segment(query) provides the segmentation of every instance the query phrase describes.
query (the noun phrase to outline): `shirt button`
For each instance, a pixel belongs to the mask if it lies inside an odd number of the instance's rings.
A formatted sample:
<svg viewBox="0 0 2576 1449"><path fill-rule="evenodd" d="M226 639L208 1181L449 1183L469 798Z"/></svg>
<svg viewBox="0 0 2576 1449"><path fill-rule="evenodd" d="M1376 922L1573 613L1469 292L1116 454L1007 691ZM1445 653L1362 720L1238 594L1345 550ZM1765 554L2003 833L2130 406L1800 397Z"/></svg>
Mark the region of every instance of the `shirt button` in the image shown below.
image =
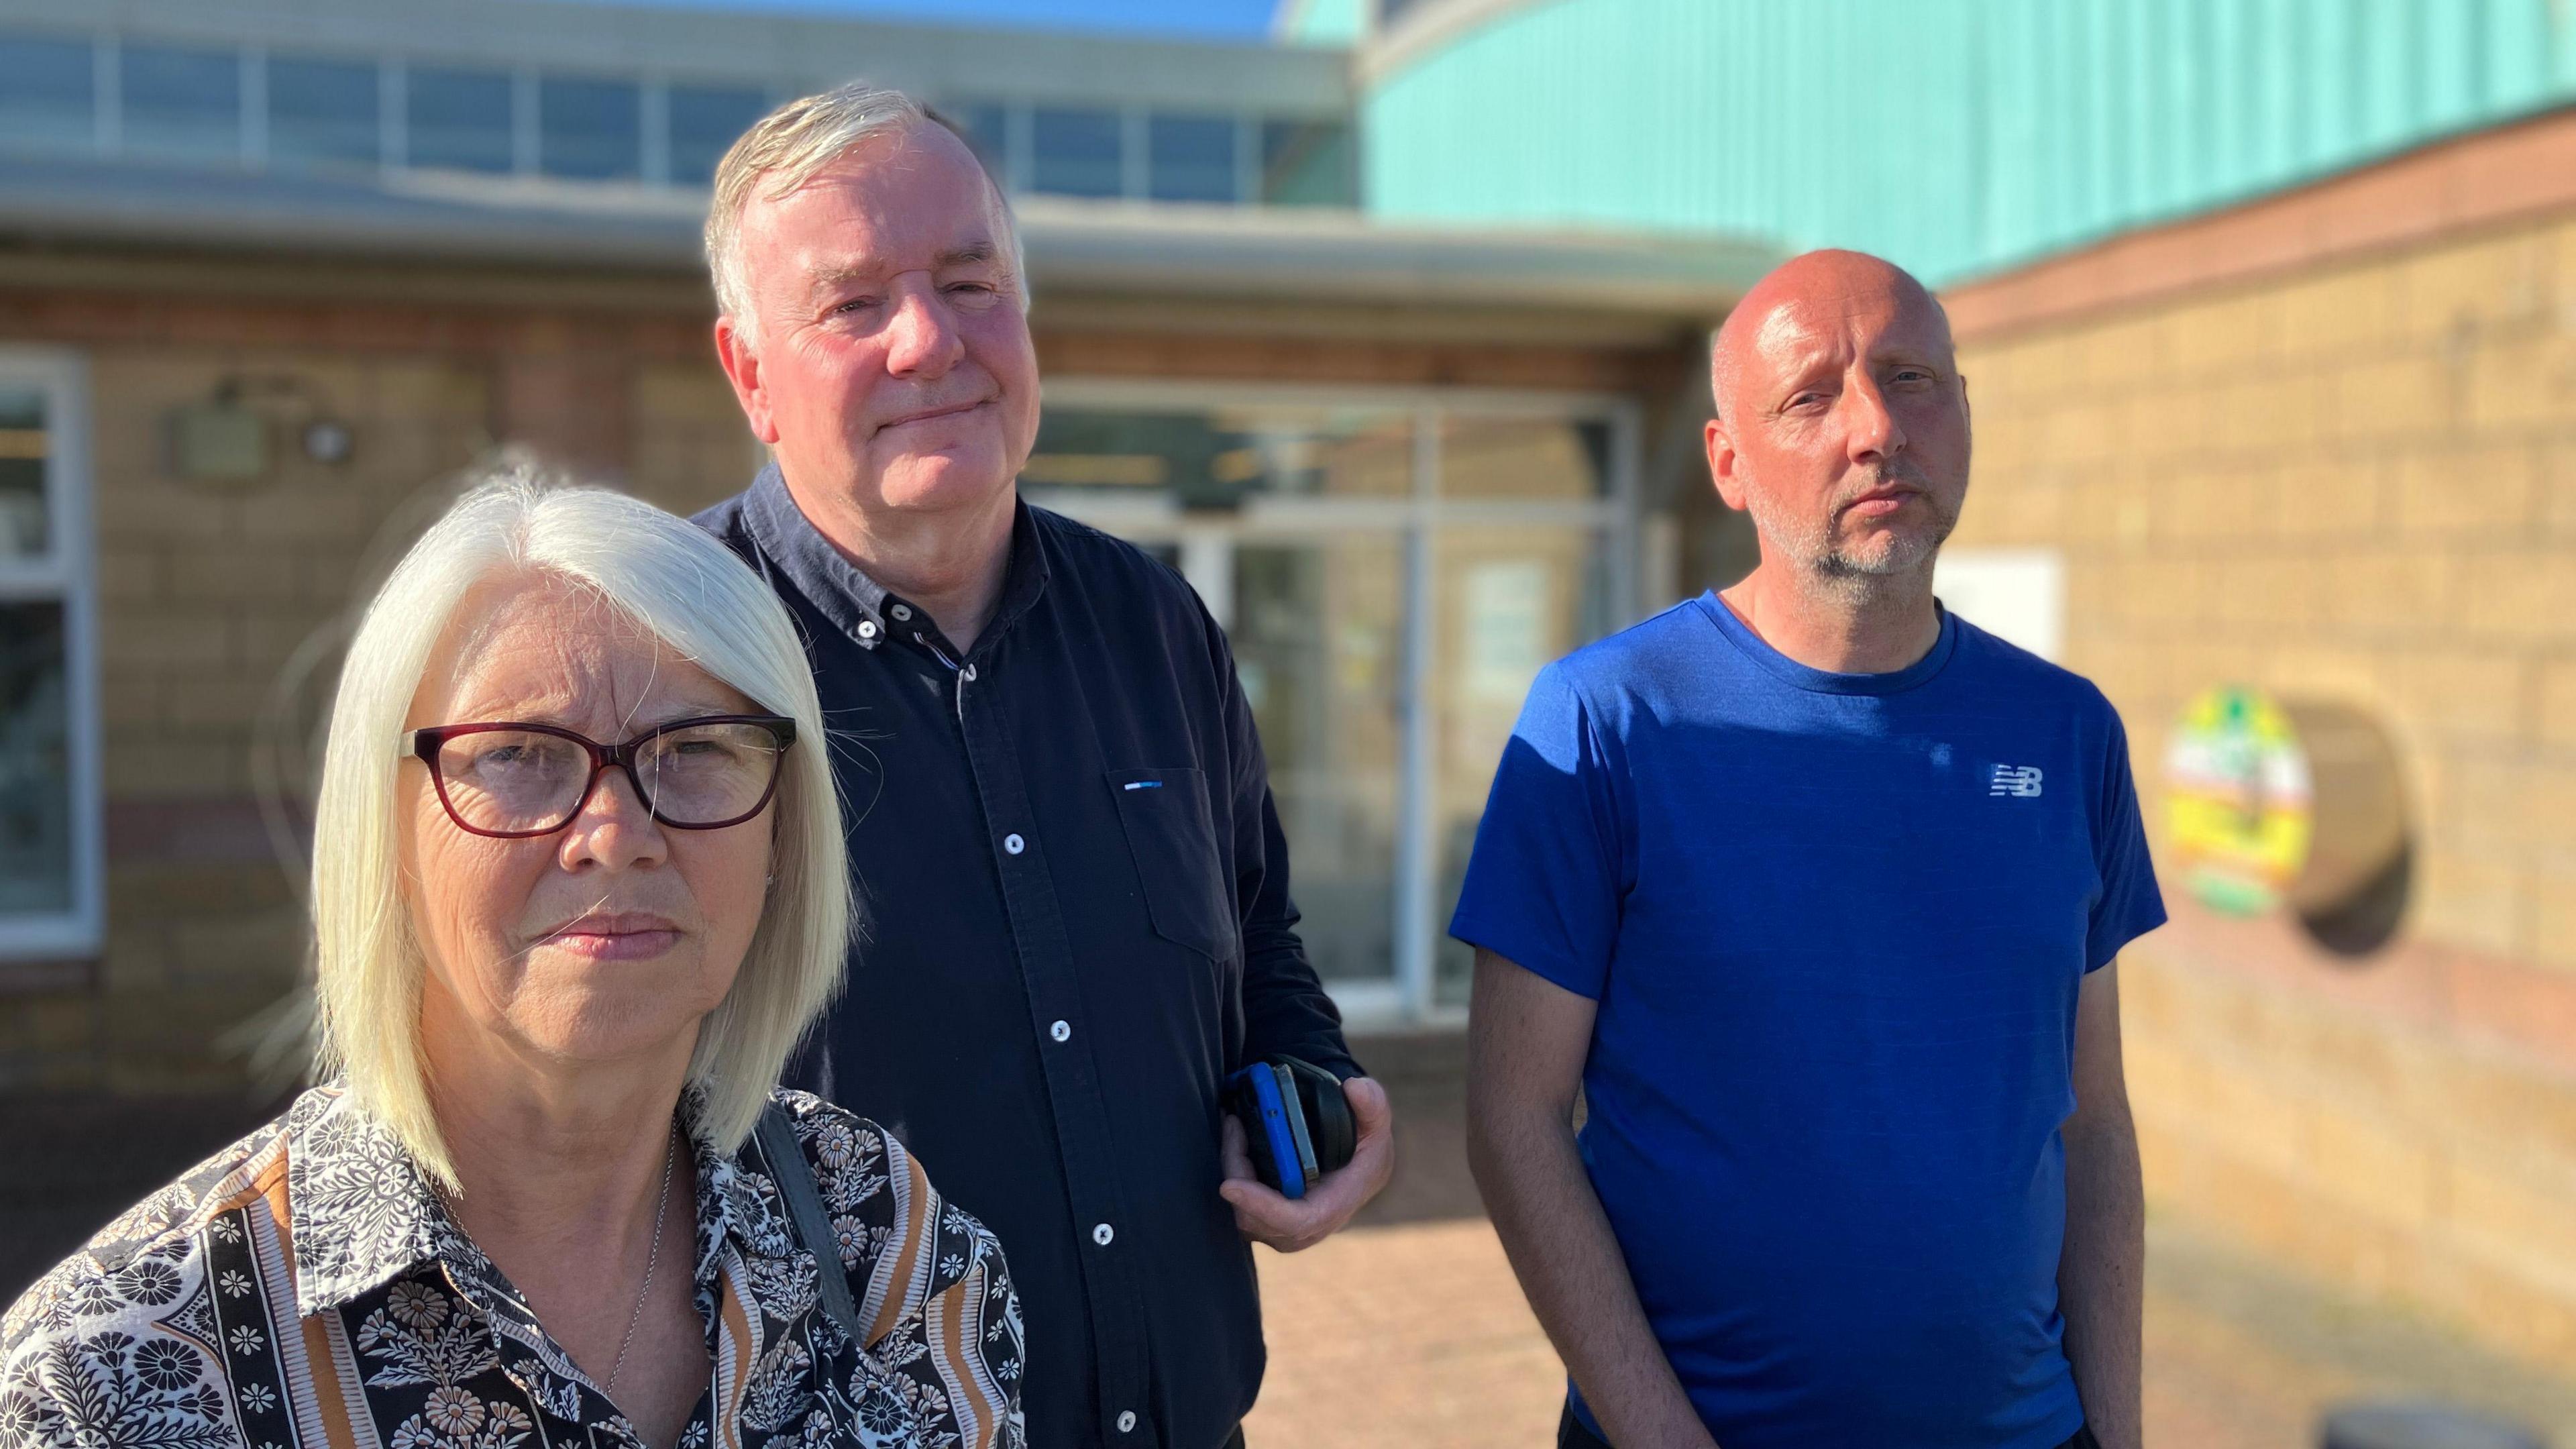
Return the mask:
<svg viewBox="0 0 2576 1449"><path fill-rule="evenodd" d="M856 628L856 634L863 639L874 639L879 632L879 626L872 620L861 620Z"/></svg>
<svg viewBox="0 0 2576 1449"><path fill-rule="evenodd" d="M1015 856L1021 854L1025 848L1025 842L1022 836L1016 833L1012 833L1005 836L1003 843L1004 848L1007 853Z"/></svg>
<svg viewBox="0 0 2576 1449"><path fill-rule="evenodd" d="M1092 1231L1093 1239L1098 1246L1107 1247L1113 1240L1115 1235L1113 1227L1104 1222L1096 1225Z"/></svg>
<svg viewBox="0 0 2576 1449"><path fill-rule="evenodd" d="M899 603L891 606L889 612L893 618L899 621L908 621L912 616L912 612L908 606Z"/></svg>
<svg viewBox="0 0 2576 1449"><path fill-rule="evenodd" d="M1132 1432L1137 1420L1136 1414L1132 1411L1122 1411L1116 1421L1119 1432L1124 1433Z"/></svg>
<svg viewBox="0 0 2576 1449"><path fill-rule="evenodd" d="M1067 1042L1072 1034L1068 1021L1058 1020L1051 1025L1050 1034L1053 1040L1059 1043Z"/></svg>

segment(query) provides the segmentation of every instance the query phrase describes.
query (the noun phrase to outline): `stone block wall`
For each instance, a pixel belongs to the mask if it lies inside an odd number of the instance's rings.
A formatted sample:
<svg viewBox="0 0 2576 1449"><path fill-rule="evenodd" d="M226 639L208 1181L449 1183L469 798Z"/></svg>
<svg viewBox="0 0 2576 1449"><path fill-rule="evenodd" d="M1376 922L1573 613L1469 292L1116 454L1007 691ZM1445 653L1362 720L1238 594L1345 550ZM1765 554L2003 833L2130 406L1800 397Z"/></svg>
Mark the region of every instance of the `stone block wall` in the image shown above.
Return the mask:
<svg viewBox="0 0 2576 1449"><path fill-rule="evenodd" d="M0 1094L38 1087L132 1091L237 1091L251 1068L243 1047L290 994L308 939L296 880L314 740L337 666L339 631L369 589L452 494L456 472L504 441L687 514L741 489L762 459L712 354L702 278L460 274L169 256L51 271L43 257L0 259L0 343L75 350L89 369L108 864L106 945L97 960L0 962ZM1174 325L1170 307L1050 296L1037 339L1047 376L1148 376L1347 384L1551 387L1665 397L1678 362L1668 335L1565 343L1524 322L1517 342L1465 324L1347 317L1317 336L1312 308L1287 318L1254 310ZM276 419L270 471L240 484L182 479L169 448L171 411L208 400L231 382ZM301 456L295 424L320 413L350 424L356 445L347 462L324 465Z"/></svg>
<svg viewBox="0 0 2576 1449"><path fill-rule="evenodd" d="M2512 1350L2576 1370L2576 878L2576 200L2477 215L2457 194L2354 248L2323 224L2344 185L2409 181L2404 166L1975 289L1956 299L1976 426L1977 467L1957 545L2047 546L2065 558L2067 662L2097 680L2122 710L2160 855L2163 764L2171 722L2193 693L2223 683L2360 707L2392 735L2402 760L2414 865L2407 919L2393 944L2359 959L2329 955L2287 921L2224 921L2177 900L2177 924L2134 948L2124 966L2132 1083L2153 1200L2342 1283L2416 1307Z"/></svg>
<svg viewBox="0 0 2576 1449"><path fill-rule="evenodd" d="M2576 221L2563 219L2130 313L2098 323L1971 346L1964 358L1978 427L1974 490L1959 542L2056 546L2069 561L2068 650L2130 714L2144 776L2159 768L2161 728L2196 690L2233 679L2366 705L2406 746L2420 876L2418 928L2425 937L2576 968L2576 649Z"/></svg>
<svg viewBox="0 0 2576 1449"><path fill-rule="evenodd" d="M501 441L532 442L547 456L675 507L698 507L740 486L755 453L713 365L682 360L694 329L643 312L604 328L597 319L355 302L166 302L147 270L128 294L84 295L0 286L0 341L73 349L84 359L92 421L87 499L95 525L101 747L107 857L105 949L92 961L0 963L0 1091L53 1086L139 1091L237 1090L251 1068L247 1050L287 997L308 951L298 879L317 731L353 608L454 490L459 473ZM172 413L231 386L272 421L269 470L240 482L183 478L170 439ZM300 448L301 424L318 416L346 423L355 443L345 462L314 462ZM607 339L576 352L562 335Z"/></svg>

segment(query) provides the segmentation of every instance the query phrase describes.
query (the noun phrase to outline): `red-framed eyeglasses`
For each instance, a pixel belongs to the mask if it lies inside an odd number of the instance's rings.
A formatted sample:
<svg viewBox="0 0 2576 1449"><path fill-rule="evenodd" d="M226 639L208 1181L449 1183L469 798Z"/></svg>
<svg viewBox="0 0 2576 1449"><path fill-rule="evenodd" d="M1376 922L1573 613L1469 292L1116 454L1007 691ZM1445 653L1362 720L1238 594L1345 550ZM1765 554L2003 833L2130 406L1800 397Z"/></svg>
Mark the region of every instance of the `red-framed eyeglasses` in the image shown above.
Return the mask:
<svg viewBox="0 0 2576 1449"><path fill-rule="evenodd" d="M461 830L492 838L525 838L555 833L576 819L609 767L621 768L654 821L678 829L713 830L740 824L758 815L774 795L782 758L796 737L793 719L771 715L714 715L672 721L611 746L558 726L515 721L460 723L412 730L405 736L409 754L427 765L442 806Z"/></svg>

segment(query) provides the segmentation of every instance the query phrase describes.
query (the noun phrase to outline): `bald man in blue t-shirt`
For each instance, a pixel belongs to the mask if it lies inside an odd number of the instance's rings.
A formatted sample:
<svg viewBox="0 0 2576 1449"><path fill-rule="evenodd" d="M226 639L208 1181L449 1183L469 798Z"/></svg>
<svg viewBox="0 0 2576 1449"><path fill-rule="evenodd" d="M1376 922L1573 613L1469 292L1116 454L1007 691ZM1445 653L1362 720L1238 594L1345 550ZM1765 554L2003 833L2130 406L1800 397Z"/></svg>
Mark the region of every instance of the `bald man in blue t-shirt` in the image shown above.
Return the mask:
<svg viewBox="0 0 2576 1449"><path fill-rule="evenodd" d="M1505 1249L1574 1382L1559 1442L1580 1449L1754 1449L2138 1447L2143 1209L2136 1144L2123 1082L2114 955L2165 918L2142 834L2120 719L2095 687L1944 612L1932 593L1933 560L1961 510L1970 471L1969 405L1943 312L1913 277L1872 256L1820 251L1787 262L1748 293L1715 340L1707 450L1720 496L1753 517L1762 557L1752 575L1561 660L1536 681L1496 779L1451 932L1478 949L1470 1034L1470 1157ZM1578 1084L1589 1112L1579 1139L1569 1123Z"/></svg>

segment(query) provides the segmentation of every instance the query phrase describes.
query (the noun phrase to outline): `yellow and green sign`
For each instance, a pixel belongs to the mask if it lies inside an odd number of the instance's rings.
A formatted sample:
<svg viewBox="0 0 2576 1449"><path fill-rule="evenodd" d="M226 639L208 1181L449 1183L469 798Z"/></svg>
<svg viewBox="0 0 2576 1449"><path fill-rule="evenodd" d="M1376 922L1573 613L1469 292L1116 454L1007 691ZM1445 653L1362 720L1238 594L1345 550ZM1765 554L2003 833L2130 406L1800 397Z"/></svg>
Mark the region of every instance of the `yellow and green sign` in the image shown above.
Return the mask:
<svg viewBox="0 0 2576 1449"><path fill-rule="evenodd" d="M2254 915L2274 908L2307 864L2313 836L2313 802L2310 766L2288 714L2263 693L2238 686L2206 690L2186 707L2171 742L2166 763L2169 839L2179 854L2184 887L2207 905L2229 914Z"/></svg>

